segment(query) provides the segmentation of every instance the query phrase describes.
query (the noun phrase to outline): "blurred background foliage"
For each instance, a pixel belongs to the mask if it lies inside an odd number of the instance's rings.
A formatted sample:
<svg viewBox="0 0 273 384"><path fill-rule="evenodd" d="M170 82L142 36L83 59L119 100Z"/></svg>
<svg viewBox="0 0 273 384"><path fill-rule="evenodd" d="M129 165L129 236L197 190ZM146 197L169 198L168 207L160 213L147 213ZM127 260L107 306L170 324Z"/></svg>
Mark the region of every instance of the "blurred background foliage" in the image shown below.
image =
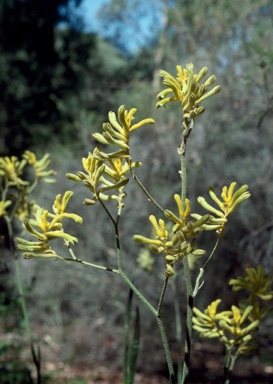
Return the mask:
<svg viewBox="0 0 273 384"><path fill-rule="evenodd" d="M175 75L175 66L192 62L197 70L208 65L209 75L215 74L222 89L219 95L206 103L206 113L197 119L188 147L188 196L193 199L193 211L198 209L195 197L206 194L209 184L219 189L235 180L240 184L248 184L252 197L233 216L220 250L206 272L206 282L197 299L198 307L204 307L220 296L230 305L234 297L226 288L229 278L243 274L243 268L261 264L268 274L272 270L273 224L272 164L273 142L272 130L273 102L273 4L271 0L242 0L239 5L236 1L193 0L189 1L169 0L110 0L98 12L99 32L90 32L80 11L81 0L0 0L0 155L21 155L27 148L39 154L50 152L54 168L58 171L57 184L41 188L34 197L40 205L50 208L56 195L70 189L76 192L70 208L85 218L82 228L68 228L80 239L75 251L80 258L115 267L114 234L108 219L97 206L91 209L82 205L83 198L89 197L87 189L66 179L64 173L81 171L81 159L93 150L95 144L91 134L100 130L109 110L116 111L119 105L126 104L127 109L137 107L137 118L154 117L156 124L137 131L131 143L135 160L143 162L140 178L160 204L171 209L174 203L173 194L180 191L179 159L175 150L180 143L181 125L179 105L173 106L167 111L155 110L155 97L161 86L158 69L164 69ZM108 359L115 366L120 364L124 303L128 293L127 287L113 275L59 262L33 261L22 260L22 264L33 328L45 352L73 364L83 361L91 367ZM135 233L149 234L148 215L156 212L152 206L132 182L127 189L128 195L122 219L124 264L128 273L151 300L156 302L161 289L165 260L156 259L153 273L146 275L136 264L139 248L130 240ZM8 251L1 247L1 297L0 316L6 319L5 332L10 332L11 326L21 327L17 320L16 297L11 279L13 267ZM139 364L146 370L161 370L163 355L159 351L152 366L147 358L158 343L150 336L154 325L146 309L141 311L144 338ZM259 354L266 357L269 350L269 334L273 324L272 316L261 330ZM173 297L170 289L163 314L167 319L173 314ZM175 328L172 323L170 341L176 349ZM179 283L182 312L184 286ZM211 250L211 242L204 239L204 246Z"/></svg>

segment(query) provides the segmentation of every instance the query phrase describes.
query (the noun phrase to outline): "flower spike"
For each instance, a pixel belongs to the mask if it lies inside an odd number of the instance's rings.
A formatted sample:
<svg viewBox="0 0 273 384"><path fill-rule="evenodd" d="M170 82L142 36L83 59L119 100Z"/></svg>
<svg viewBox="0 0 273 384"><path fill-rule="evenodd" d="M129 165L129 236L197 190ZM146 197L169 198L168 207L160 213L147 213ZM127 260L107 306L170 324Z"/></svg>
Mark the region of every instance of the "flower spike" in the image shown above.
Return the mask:
<svg viewBox="0 0 273 384"><path fill-rule="evenodd" d="M205 111L204 107L199 105L203 101L219 92L221 88L220 86L216 86L212 89L208 91L208 88L215 82L216 78L214 75L209 77L204 83L200 83L206 75L208 71L208 67L203 67L198 74L194 73L194 67L191 63L186 65L186 69L182 69L182 66L177 66L177 77L175 78L166 71L161 70L159 73L162 78L163 76L163 85L167 86L167 88L160 92L157 96L158 101L156 105L157 108L162 107L166 107L169 102L176 101L180 101L181 103L184 115L184 119L194 119L199 115Z"/></svg>

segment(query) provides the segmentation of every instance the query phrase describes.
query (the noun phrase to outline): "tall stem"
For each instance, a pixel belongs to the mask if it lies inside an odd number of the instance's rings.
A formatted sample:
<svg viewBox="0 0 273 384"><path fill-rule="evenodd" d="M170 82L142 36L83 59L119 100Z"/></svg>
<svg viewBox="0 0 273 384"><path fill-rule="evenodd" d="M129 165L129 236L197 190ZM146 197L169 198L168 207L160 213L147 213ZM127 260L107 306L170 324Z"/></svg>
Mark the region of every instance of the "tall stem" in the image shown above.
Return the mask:
<svg viewBox="0 0 273 384"><path fill-rule="evenodd" d="M29 313L28 312L24 294L23 285L19 260L16 254L14 245L13 240L13 233L11 221L9 217L5 217L7 225L10 245L10 249L14 256L15 262L16 278L16 282L19 295L20 301L26 332L31 352L32 359L36 369L37 379L37 384L39 384L42 382L41 375L41 361L40 348L36 353L34 346L29 317Z"/></svg>
<svg viewBox="0 0 273 384"><path fill-rule="evenodd" d="M187 256L183 258L183 262L185 279L187 295L187 303L186 326L186 334L184 346L184 359L182 377L182 384L188 383L190 367L191 342L192 340L192 327L193 305L193 290L188 259L188 258Z"/></svg>
<svg viewBox="0 0 273 384"><path fill-rule="evenodd" d="M160 206L158 202L152 197L148 191L141 182L133 170L131 168L131 173L133 178L144 193L148 198L148 200L152 202L162 213L164 213L164 209Z"/></svg>
<svg viewBox="0 0 273 384"><path fill-rule="evenodd" d="M193 305L193 290L190 271L189 264L187 255L183 260L184 271L186 287L187 295L187 301L186 330L186 334L184 346L184 359L182 375L182 383L185 384L188 382L189 373L190 355L191 349L192 327ZM186 157L186 145L193 126L193 122L186 119L184 119L183 126L184 129L183 133L183 137L181 145L178 151L181 159L181 177L182 181L181 190L181 196L182 206L185 210L185 205L187 190L187 180Z"/></svg>
<svg viewBox="0 0 273 384"><path fill-rule="evenodd" d="M151 312L154 316L156 320L161 337L167 363L169 374L169 380L170 384L176 384L174 370L170 350L167 338L165 329L162 321L160 317L160 303L157 311L153 306L141 293L136 287L123 270L122 265L121 251L118 225L121 212L121 203L118 210L118 214L116 220L113 219L113 217L103 203L101 202L106 212L109 216L111 220L114 225L116 242L117 255L118 273L135 294ZM164 295L165 290L163 286L163 291L161 296L165 296ZM166 280L164 286L167 284Z"/></svg>

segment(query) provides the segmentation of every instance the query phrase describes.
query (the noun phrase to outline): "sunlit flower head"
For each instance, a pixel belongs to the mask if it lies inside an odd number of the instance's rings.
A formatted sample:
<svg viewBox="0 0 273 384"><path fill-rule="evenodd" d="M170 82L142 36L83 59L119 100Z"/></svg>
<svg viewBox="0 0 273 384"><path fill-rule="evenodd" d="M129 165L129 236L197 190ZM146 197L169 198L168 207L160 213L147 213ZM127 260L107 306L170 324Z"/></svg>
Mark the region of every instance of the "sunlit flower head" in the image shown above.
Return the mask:
<svg viewBox="0 0 273 384"><path fill-rule="evenodd" d="M243 185L235 192L236 182L232 182L229 187L225 186L223 187L221 195L222 200L218 198L213 188L211 186L209 189L209 194L211 198L218 207L216 208L207 202L204 197L198 197L198 201L202 207L208 211L212 214L209 219L207 224L203 225L203 229L210 230L216 229L220 233L222 232L227 221L227 217L232 213L239 204L246 200L251 196L247 185Z"/></svg>
<svg viewBox="0 0 273 384"><path fill-rule="evenodd" d="M117 116L114 112L109 112L108 117L110 121L103 124L103 128L104 132L102 134L98 133L93 134L93 137L102 144L118 146L121 149L111 154L111 157L124 157L129 158L129 149L130 151L129 143L130 133L135 130L147 124L153 124L154 120L150 118L143 119L137 123L133 124L132 123L135 117L134 116L138 109L133 108L128 111L123 104L118 110ZM109 158L109 154L102 153L101 157Z"/></svg>
<svg viewBox="0 0 273 384"><path fill-rule="evenodd" d="M215 82L216 78L214 75L209 77L204 83L200 83L202 79L206 76L208 70L207 66L202 68L199 73L195 73L193 64L187 64L184 70L181 66L177 66L177 77L175 78L166 71L162 70L160 72L160 76L163 77L163 83L167 88L160 92L157 96L158 101L156 107L158 108L164 106L173 101L179 101L181 102L185 119L194 119L199 115L204 112L205 108L199 104L204 101L204 100L214 95L220 91L220 86L216 86L208 92L208 88Z"/></svg>

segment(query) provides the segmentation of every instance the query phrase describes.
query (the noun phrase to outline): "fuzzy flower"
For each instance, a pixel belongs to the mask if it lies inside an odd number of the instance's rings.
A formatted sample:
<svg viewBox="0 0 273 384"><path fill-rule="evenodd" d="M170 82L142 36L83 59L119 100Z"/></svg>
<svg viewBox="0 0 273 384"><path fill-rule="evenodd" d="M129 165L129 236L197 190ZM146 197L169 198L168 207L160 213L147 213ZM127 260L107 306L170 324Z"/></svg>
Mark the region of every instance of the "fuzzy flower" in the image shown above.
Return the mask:
<svg viewBox="0 0 273 384"><path fill-rule="evenodd" d="M50 156L48 153L43 156L41 160L37 160L35 153L32 152L28 150L26 150L23 155L23 157L33 168L35 172L35 176L38 180L43 179L45 182L50 183L54 183L55 179L50 178L50 176L55 176L56 174L57 173L53 170L49 170L47 169L51 163Z"/></svg>
<svg viewBox="0 0 273 384"><path fill-rule="evenodd" d="M20 177L22 174L24 168L27 163L25 159L21 160L20 162L16 156L12 156L10 157L6 156L4 157L0 157L0 176L2 176L6 181L9 186L14 186L17 188L24 188L29 185L29 182L22 180Z"/></svg>
<svg viewBox="0 0 273 384"><path fill-rule="evenodd" d="M185 198L185 208L183 206L180 195L176 194L175 193L174 198L176 202L179 216L175 214L169 210L165 210L164 215L170 220L171 220L176 224L173 228L174 234L179 229L182 231L186 238L194 238L201 233L203 224L207 222L209 218L209 215L199 216L197 220L193 222L189 220L190 216L194 215L190 215L191 211L190 200Z"/></svg>
<svg viewBox="0 0 273 384"><path fill-rule="evenodd" d="M103 128L104 132L102 134L98 133L93 134L93 137L98 141L103 144L109 145L110 144L117 146L121 149L117 151L110 154L108 154L101 152L100 153L101 158L107 159L115 157L122 157L129 158L129 152L130 148L129 145L129 141L130 133L135 130L147 124L153 124L154 120L150 118L147 118L137 123L133 124L134 116L137 111L136 107L131 109L128 112L123 104L120 108L119 106L117 117L114 112L109 112L108 117L110 121L103 124Z"/></svg>
<svg viewBox="0 0 273 384"><path fill-rule="evenodd" d="M219 339L228 349L235 348L235 354L245 354L253 350L254 346L252 342L253 335L256 331L260 321L251 321L249 316L253 308L252 306L248 306L243 310L233 305L230 310L217 313L218 306L222 300L218 299L210 304L204 312L204 313L197 308L192 309L194 313L193 322L193 329L199 332L201 337L208 338L214 338L218 337Z"/></svg>
<svg viewBox="0 0 273 384"><path fill-rule="evenodd" d="M249 295L247 299L241 301L240 303L243 307L250 304L253 306L253 310L251 314L253 320L260 320L268 314L270 309L265 307L264 301L272 300L273 296L273 292L272 287L273 280L272 275L266 275L264 270L260 265L256 268L246 268L247 276L243 277L239 277L236 279L231 279L229 283L232 287L234 291L246 290Z"/></svg>
<svg viewBox="0 0 273 384"><path fill-rule="evenodd" d="M193 64L187 64L184 70L181 66L177 66L177 77L175 78L167 72L161 69L160 74L163 78L163 83L167 88L159 93L157 96L158 101L156 107L158 108L163 106L165 107L170 102L175 101L179 101L181 102L185 119L193 119L204 112L205 108L199 104L204 101L204 100L214 95L220 91L220 85L216 86L210 90L207 89L215 82L216 78L214 75L209 77L204 83L200 83L202 79L206 76L208 69L207 67L202 68L199 73L195 73Z"/></svg>
<svg viewBox="0 0 273 384"><path fill-rule="evenodd" d="M165 257L166 267L165 275L170 277L170 276L174 275L174 264L178 261L182 260L182 258L191 254L195 256L199 256L203 255L206 251L200 249L196 249L195 243L195 239L192 239L189 243L186 239L182 231L173 232L168 230L165 221L162 219L157 220L154 215L150 215L149 219L153 227L155 234L154 238L150 238L140 235L134 235L133 237L134 241L144 244L148 245L151 252L155 254L159 254L164 253Z"/></svg>
<svg viewBox="0 0 273 384"><path fill-rule="evenodd" d="M246 354L252 351L255 347L251 342L254 334L257 330L259 324L259 320L253 321L250 320L249 316L253 308L252 306L248 306L243 310L233 305L231 308L231 313L229 317L219 321L219 325L223 332L223 335L220 339L221 342L225 344L226 347L234 347L237 349L236 354Z"/></svg>
<svg viewBox="0 0 273 384"><path fill-rule="evenodd" d="M63 228L63 220L69 218L78 223L82 223L82 218L75 214L66 212L67 203L74 193L67 191L62 198L60 194L56 196L53 206L53 214L35 204L34 207L34 213L35 219L26 218L24 222L24 228L28 231L31 236L35 237L39 241L30 241L16 237L17 246L18 250L24 252L23 256L24 258L43 257L54 257L61 258L50 248L49 241L59 238L63 239L65 242L73 244L79 240L77 238L66 233Z"/></svg>
<svg viewBox="0 0 273 384"><path fill-rule="evenodd" d="M236 186L236 182L232 182L229 187L225 186L223 187L221 195L222 200L218 198L213 188L211 186L209 189L209 194L211 198L218 207L216 208L207 202L205 198L201 197L202 196L198 197L198 201L201 206L212 214L209 219L207 223L203 225L203 229L208 230L217 230L219 234L221 234L227 221L227 217L233 212L238 205L247 199L251 196L248 190L248 186L246 185L241 186L238 190L234 192ZM201 217L194 213L193 217L197 219Z"/></svg>
<svg viewBox="0 0 273 384"><path fill-rule="evenodd" d="M85 199L84 204L89 205L93 205L97 202L99 198L103 200L117 200L119 197L123 187L128 183L129 179L124 175L129 171L129 167L123 158L115 158L107 160L101 160L98 155L100 149L96 147L92 153L89 153L88 157L82 159L82 164L85 172L80 171L76 175L70 173L66 174L67 178L73 181L81 181L93 194L92 199ZM136 163L132 163L132 167L140 166L142 164ZM105 194L109 191L115 192L111 194ZM118 194L114 193L118 191Z"/></svg>
<svg viewBox="0 0 273 384"><path fill-rule="evenodd" d="M219 330L217 325L220 319L228 319L225 317L231 313L228 311L217 313L218 307L221 302L221 299L218 299L213 302L206 308L204 312L200 311L198 308L194 307L193 310L194 314L193 319L193 329L199 332L202 337L211 338L222 336L224 333Z"/></svg>

